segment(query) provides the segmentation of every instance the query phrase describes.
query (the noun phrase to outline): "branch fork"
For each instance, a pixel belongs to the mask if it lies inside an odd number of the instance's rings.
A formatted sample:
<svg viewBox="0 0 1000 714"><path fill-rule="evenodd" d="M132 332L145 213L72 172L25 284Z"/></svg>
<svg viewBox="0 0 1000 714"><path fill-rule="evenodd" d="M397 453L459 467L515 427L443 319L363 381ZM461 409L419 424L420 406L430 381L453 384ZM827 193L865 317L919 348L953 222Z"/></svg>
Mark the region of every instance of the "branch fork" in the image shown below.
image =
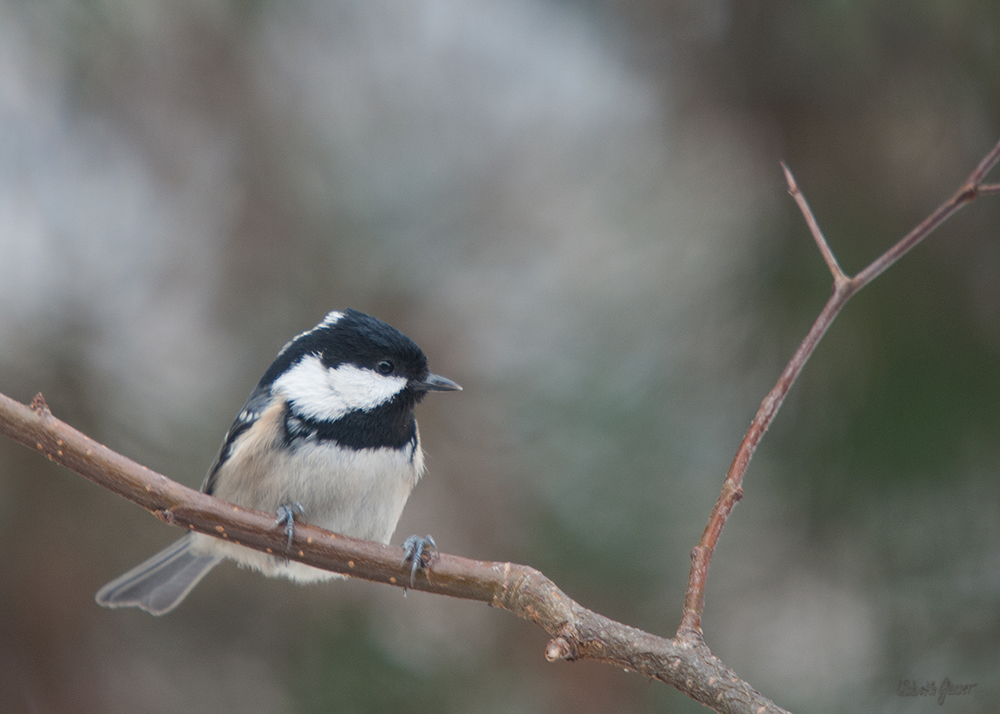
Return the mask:
<svg viewBox="0 0 1000 714"><path fill-rule="evenodd" d="M761 439L775 417L790 389L821 339L848 300L897 261L961 208L981 195L1000 193L1000 184L983 184L984 177L1000 160L1000 141L982 160L954 194L905 236L852 278L842 270L788 165L781 163L788 187L833 278L832 294L772 389L763 400L741 444L726 476L722 491L713 509L700 541L692 552L692 562L678 637L701 633L701 620L708 569L721 532L735 504L742 496L742 481L750 461Z"/></svg>

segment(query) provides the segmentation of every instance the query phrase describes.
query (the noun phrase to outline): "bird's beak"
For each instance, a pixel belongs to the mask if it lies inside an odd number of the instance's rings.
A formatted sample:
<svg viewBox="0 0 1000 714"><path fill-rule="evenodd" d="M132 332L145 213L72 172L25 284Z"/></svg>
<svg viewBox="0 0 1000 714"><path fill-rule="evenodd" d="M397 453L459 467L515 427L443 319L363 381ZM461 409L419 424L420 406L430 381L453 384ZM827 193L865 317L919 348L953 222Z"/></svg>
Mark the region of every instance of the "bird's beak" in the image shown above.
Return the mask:
<svg viewBox="0 0 1000 714"><path fill-rule="evenodd" d="M422 381L414 382L412 386L418 391L424 392L433 391L462 391L462 387L456 383L442 376L434 374L430 374Z"/></svg>

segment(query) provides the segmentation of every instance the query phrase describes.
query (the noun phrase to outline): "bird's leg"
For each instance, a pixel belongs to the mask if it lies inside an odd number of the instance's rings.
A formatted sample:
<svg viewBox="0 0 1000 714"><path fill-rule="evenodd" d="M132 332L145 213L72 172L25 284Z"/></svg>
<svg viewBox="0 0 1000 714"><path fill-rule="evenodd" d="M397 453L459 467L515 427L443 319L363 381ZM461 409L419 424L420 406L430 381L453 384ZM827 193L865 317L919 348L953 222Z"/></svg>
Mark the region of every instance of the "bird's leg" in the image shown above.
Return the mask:
<svg viewBox="0 0 1000 714"><path fill-rule="evenodd" d="M287 538L286 551L290 549L294 533L296 514L300 516L304 515L304 510L301 504L297 502L280 505L277 511L277 516L275 524L280 526L283 525Z"/></svg>
<svg viewBox="0 0 1000 714"><path fill-rule="evenodd" d="M424 536L412 535L405 540L402 546L404 549L404 556L401 565L409 561L412 562L410 578L410 587L414 586L416 573L421 569L426 568L426 564L423 559L426 552L428 555L431 550L436 551L437 547L435 542L431 535Z"/></svg>

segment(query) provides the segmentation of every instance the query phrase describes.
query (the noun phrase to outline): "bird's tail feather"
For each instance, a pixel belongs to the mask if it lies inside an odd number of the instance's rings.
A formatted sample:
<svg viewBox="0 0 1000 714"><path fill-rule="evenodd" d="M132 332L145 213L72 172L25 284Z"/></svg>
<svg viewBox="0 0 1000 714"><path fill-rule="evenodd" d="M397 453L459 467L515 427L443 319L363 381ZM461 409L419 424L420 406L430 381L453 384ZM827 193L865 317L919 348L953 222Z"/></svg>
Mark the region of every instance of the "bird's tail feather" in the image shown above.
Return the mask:
<svg viewBox="0 0 1000 714"><path fill-rule="evenodd" d="M162 615L176 607L208 572L223 559L219 556L207 555L192 552L194 534L188 534L144 562L103 586L94 597L99 605L110 608L129 607L138 607L153 615Z"/></svg>

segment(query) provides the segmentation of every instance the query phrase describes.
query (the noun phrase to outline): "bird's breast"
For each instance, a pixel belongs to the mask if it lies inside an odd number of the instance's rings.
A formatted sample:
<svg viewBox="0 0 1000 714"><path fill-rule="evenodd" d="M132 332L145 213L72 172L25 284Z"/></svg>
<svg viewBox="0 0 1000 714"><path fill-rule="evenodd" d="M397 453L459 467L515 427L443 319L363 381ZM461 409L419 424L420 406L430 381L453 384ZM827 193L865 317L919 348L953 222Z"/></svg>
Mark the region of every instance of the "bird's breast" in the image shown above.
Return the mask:
<svg viewBox="0 0 1000 714"><path fill-rule="evenodd" d="M345 448L332 441L305 439L284 444L281 435L284 405L279 402L265 410L255 424L234 441L229 459L221 466L215 482L214 495L230 503L274 513L281 505L302 504L302 520L332 531L359 538L388 542L410 493L424 471L424 459L418 436L400 448L387 447L359 449Z"/></svg>

